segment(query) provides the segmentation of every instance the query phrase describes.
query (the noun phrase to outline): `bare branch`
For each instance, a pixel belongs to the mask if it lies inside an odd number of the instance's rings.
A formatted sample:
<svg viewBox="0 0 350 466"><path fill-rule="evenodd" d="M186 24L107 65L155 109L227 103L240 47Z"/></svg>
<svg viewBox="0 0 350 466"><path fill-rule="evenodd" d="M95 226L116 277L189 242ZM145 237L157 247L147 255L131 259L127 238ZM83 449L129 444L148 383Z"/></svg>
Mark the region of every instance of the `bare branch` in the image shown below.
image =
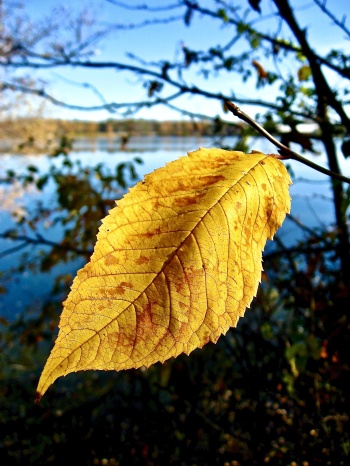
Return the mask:
<svg viewBox="0 0 350 466"><path fill-rule="evenodd" d="M349 37L350 39L350 30L345 26L346 16L344 15L342 19L343 20L338 20L335 16L327 7L327 2L324 0L323 1L317 0L313 0L316 4L333 22L335 24L345 32Z"/></svg>
<svg viewBox="0 0 350 466"><path fill-rule="evenodd" d="M125 102L123 103L110 102L99 105L84 106L71 104L57 99L48 93L43 89L36 89L18 85L20 84L6 83L2 82L0 85L0 90L4 90L8 89L14 91L38 96L47 100L55 105L74 110L92 111L105 110L114 113L120 110L133 107L139 110L144 107L149 108L153 106L166 103L179 97L183 92L177 92L167 97L161 98L159 97L152 101Z"/></svg>
<svg viewBox="0 0 350 466"><path fill-rule="evenodd" d="M275 235L274 240L277 244L279 247L280 252L281 256L282 254L286 256L288 261L291 269L295 275L297 273L297 269L296 264L289 249L283 242L279 235ZM266 258L265 255L263 255L263 259L265 262Z"/></svg>
<svg viewBox="0 0 350 466"><path fill-rule="evenodd" d="M214 121L215 117L190 111L179 107L169 103L170 102L165 102L164 105L169 108L185 116L189 116L191 118L197 118L201 120L205 120ZM230 125L230 122L225 121L225 125L226 124Z"/></svg>
<svg viewBox="0 0 350 466"><path fill-rule="evenodd" d="M23 248L28 245L45 245L64 250L73 252L79 255L87 256L92 254L92 250L86 250L74 247L74 246L66 244L57 243L46 239L39 234L36 235L36 238L32 238L25 235L14 235L5 232L0 234L0 238L5 239L9 239L13 241L19 241L24 242L23 244L13 248L7 250L1 253L0 257L11 253L16 252L16 249Z"/></svg>
<svg viewBox="0 0 350 466"><path fill-rule="evenodd" d="M261 39L281 49L296 53L302 53L303 51L302 47L289 43L265 33L260 32L248 24L237 18L227 17L225 19L225 23L240 26L245 25L247 33L252 34ZM350 68L342 68L334 64L327 59L315 53L315 58L322 64L333 70L346 79L350 79ZM213 11L199 6L198 3L193 2L193 3L188 0L184 0L184 3L189 7L203 14L222 21L222 17L217 11Z"/></svg>
<svg viewBox="0 0 350 466"><path fill-rule="evenodd" d="M17 63L6 63L6 65L0 63L0 66L10 66L16 68L27 68L46 69L58 67L64 65L69 65L73 67L78 67L94 69L113 68L119 71L130 71L138 75L150 77L157 79L172 86L182 94L187 94L198 95L203 97L220 101L230 100L234 98L236 102L241 104L259 106L271 109L277 112L286 110L283 106L270 102L259 99L238 98L235 96L212 92L207 91L196 86L191 86L173 79L166 73L151 70L146 67L136 66L118 62L101 62L79 61L71 60L67 62L55 61L50 60L45 62ZM88 107L68 104L60 101L49 95L42 89L38 90L28 89L9 83L3 83L2 86L12 89L30 93L46 98L56 105L62 106L73 109L84 110L104 110L114 112L123 107L141 106L146 107L150 107L160 103L168 102L170 98L158 98L153 101L128 103L118 104L114 102L104 105ZM317 121L311 112L296 111L292 112L297 116ZM45 59L47 57L39 57Z"/></svg>
<svg viewBox="0 0 350 466"><path fill-rule="evenodd" d="M303 157L297 153L293 151L283 144L277 140L254 120L249 116L242 111L234 104L232 102L226 101L227 108L236 116L246 122L260 133L276 146L279 150L280 156L276 157L283 159L291 159L296 160L316 170L333 178L350 184L350 179L341 174L332 171L318 165Z"/></svg>
<svg viewBox="0 0 350 466"><path fill-rule="evenodd" d="M28 246L27 242L25 242L21 244L5 250L0 253L0 259L1 259L7 256L17 252L23 249Z"/></svg>
<svg viewBox="0 0 350 466"><path fill-rule="evenodd" d="M274 0L275 5L279 10L281 15L286 21L290 29L300 44L312 71L312 76L318 96L318 107L322 106L323 108L325 102L330 106L331 106L341 119L342 123L349 132L350 130L350 120L341 102L337 98L335 94L330 87L323 73L318 60L318 57L309 44L304 31L297 22L292 10L288 2L284 0ZM319 110L318 115L321 119L321 114Z"/></svg>
<svg viewBox="0 0 350 466"><path fill-rule="evenodd" d="M159 24L169 24L169 23L178 21L183 19L183 15L180 15L176 16L171 16L167 18L146 20L139 23L119 24L116 25L112 27L112 29L119 30L127 30L138 29Z"/></svg>
<svg viewBox="0 0 350 466"><path fill-rule="evenodd" d="M182 7L183 5L177 3L165 5L161 7L151 7L146 4L132 5L122 2L120 2L116 0L105 0L109 3L122 8L130 10L142 10L154 12L165 11Z"/></svg>
<svg viewBox="0 0 350 466"><path fill-rule="evenodd" d="M104 96L95 86L90 83L86 82L77 82L67 78L59 74L54 72L53 74L58 78L63 81L70 85L86 88L91 90L93 94L95 94L103 104L104 105L108 105L108 103Z"/></svg>
<svg viewBox="0 0 350 466"><path fill-rule="evenodd" d="M303 254L308 255L334 251L338 251L342 249L342 246L339 244L329 244L321 246L312 246L308 247L298 246L289 248L286 250L283 249L263 254L263 258L264 262L275 258L280 256L284 254L292 255L299 255Z"/></svg>
<svg viewBox="0 0 350 466"><path fill-rule="evenodd" d="M293 222L296 225L303 231L305 232L311 237L318 239L318 240L324 242L326 245L329 241L323 237L325 236L320 235L313 229L307 226L301 222L298 218L291 214L288 214L288 220ZM314 182L313 180L309 182Z"/></svg>

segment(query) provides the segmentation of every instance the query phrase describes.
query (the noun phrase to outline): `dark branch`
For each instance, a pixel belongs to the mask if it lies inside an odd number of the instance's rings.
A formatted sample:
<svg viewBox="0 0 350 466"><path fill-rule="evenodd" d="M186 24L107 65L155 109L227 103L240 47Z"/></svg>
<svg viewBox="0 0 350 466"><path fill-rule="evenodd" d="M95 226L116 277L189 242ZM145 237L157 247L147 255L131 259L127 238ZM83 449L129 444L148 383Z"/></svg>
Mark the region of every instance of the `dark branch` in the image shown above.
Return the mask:
<svg viewBox="0 0 350 466"><path fill-rule="evenodd" d="M295 45L288 42L258 31L241 20L230 17L225 19L225 24L231 24L238 26L245 25L247 33L252 34L261 39L281 49L296 53L303 53L303 48ZM335 65L327 59L315 53L315 58L322 64L337 72L340 75L347 79L350 79L350 68L342 68ZM184 4L189 7L203 14L222 21L222 17L217 11L213 11L199 6L198 3L187 1L189 0L184 0Z"/></svg>
<svg viewBox="0 0 350 466"><path fill-rule="evenodd" d="M112 113L125 108L133 107L137 109L140 109L144 107L150 107L161 104L164 104L179 97L183 92L176 92L175 94L162 98L158 98L153 101L148 101L130 102L120 103L112 102L94 106L83 106L71 104L59 100L49 94L43 89L35 89L11 83L1 83L0 88L4 90L8 89L15 91L38 96L43 98L49 101L55 105L70 109L87 111L106 110Z"/></svg>
<svg viewBox="0 0 350 466"><path fill-rule="evenodd" d="M167 18L146 20L139 23L121 24L114 25L112 29L119 30L117 31L123 30L127 30L138 29L143 28L149 26L153 26L159 24L167 24L178 21L183 19L182 15L177 15L179 16L172 16Z"/></svg>
<svg viewBox="0 0 350 466"><path fill-rule="evenodd" d="M183 6L178 3L165 5L161 7L151 7L146 4L132 5L122 2L120 2L116 0L106 0L107 2L124 9L133 10L141 10L153 12L166 11L182 7Z"/></svg>
<svg viewBox="0 0 350 466"><path fill-rule="evenodd" d="M226 101L227 108L236 116L247 123L265 137L277 147L279 148L280 156L276 156L282 159L292 159L300 162L316 170L333 178L350 184L350 179L341 174L332 171L318 165L303 157L297 153L293 151L283 144L277 140L269 133L255 121L249 116L242 111L234 104L232 102Z"/></svg>
<svg viewBox="0 0 350 466"><path fill-rule="evenodd" d="M29 245L27 244L29 243L25 242L21 244L5 250L0 253L0 259L1 259L9 255L17 252L23 249Z"/></svg>
<svg viewBox="0 0 350 466"><path fill-rule="evenodd" d="M288 214L288 220L292 222L296 225L303 231L308 234L311 238L314 238L325 243L326 245L328 242L327 238L326 240L322 235L320 235L313 229L304 224L297 218L291 214Z"/></svg>
<svg viewBox="0 0 350 466"><path fill-rule="evenodd" d="M324 0L323 1L317 0L313 0L316 4L333 22L335 24L340 28L350 37L350 31L345 25L346 16L344 15L341 21L336 18L333 14L326 6L326 1Z"/></svg>
<svg viewBox="0 0 350 466"><path fill-rule="evenodd" d="M25 243L16 248L22 248L30 244L39 245L45 245L53 247L59 249L68 251L73 252L77 254L86 256L91 255L93 251L80 249L73 246L72 245L57 243L46 239L39 234L36 235L36 238L32 238L24 235L13 235L9 233L1 233L0 238L5 239L16 241L21 241ZM8 253L15 252L15 247L1 253L3 255L7 255Z"/></svg>
<svg viewBox="0 0 350 466"><path fill-rule="evenodd" d="M273 0L281 15L284 19L300 44L304 54L308 60L312 73L312 78L314 82L316 91L318 95L318 104L322 106L325 100L329 106L333 108L335 112L339 115L343 125L350 131L350 119L345 111L341 102L337 99L335 94L330 87L323 73L319 63L318 57L309 44L304 30L300 28L300 27L287 0ZM319 117L321 116L319 111Z"/></svg>
<svg viewBox="0 0 350 466"><path fill-rule="evenodd" d="M303 254L308 255L326 252L334 251L338 251L342 249L341 244L329 244L324 246L302 247L295 247L274 251L270 253L263 254L263 260L266 261L279 257L284 254L293 255L298 255Z"/></svg>
<svg viewBox="0 0 350 466"><path fill-rule="evenodd" d="M102 69L113 68L119 71L130 71L138 75L154 78L170 85L178 89L181 94L186 94L199 95L203 97L220 101L231 100L233 97L237 103L248 105L253 105L271 109L277 112L281 112L285 111L284 107L271 102L256 99L238 98L220 93L210 92L195 86L190 86L172 79L169 75L142 67L116 62L100 62L78 61L69 60L69 62L53 61L42 63L37 62L33 63L6 63L6 66L10 66L16 68L28 68L45 69L59 67L63 65L68 65L74 67L97 69ZM114 102L102 105L88 107L68 104L58 100L41 89L40 90L22 87L18 84L8 83L2 83L2 86L11 89L29 93L46 98L56 105L62 106L73 109L84 110L104 110L114 112L121 108L130 107L150 107L159 104L166 103L175 97L161 98L159 97L153 101L125 103L118 104ZM309 112L292 111L294 115L318 121ZM4 66L1 62L0 66Z"/></svg>

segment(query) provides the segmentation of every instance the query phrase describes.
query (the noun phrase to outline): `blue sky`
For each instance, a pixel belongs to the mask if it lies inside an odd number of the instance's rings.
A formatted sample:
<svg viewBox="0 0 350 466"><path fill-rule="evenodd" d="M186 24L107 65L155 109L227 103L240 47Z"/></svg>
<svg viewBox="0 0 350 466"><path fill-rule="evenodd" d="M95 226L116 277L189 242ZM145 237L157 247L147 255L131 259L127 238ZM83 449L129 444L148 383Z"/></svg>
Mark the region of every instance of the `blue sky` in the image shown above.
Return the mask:
<svg viewBox="0 0 350 466"><path fill-rule="evenodd" d="M204 49L229 41L233 34L232 28L224 27L212 20L195 15L190 27L185 26L183 20L169 23L124 30L116 30L95 46L96 55L92 59L98 61L113 61L135 63L125 56L129 52L149 61L182 59L181 43L185 44L192 49ZM62 68L43 73L33 72L33 77L43 77L50 82L48 89L57 99L79 105L97 105L102 102L93 91L77 85L88 82L95 86L108 101L127 102L146 99L146 90L138 77L128 72L118 73L114 70L90 71L79 69ZM65 7L69 10L80 10L86 8L92 16L105 25L112 24L138 24L148 18L144 11L132 11L116 7L104 0L71 0L67 2L56 0L26 0L25 9L33 19L39 20L54 9ZM318 12L313 0L291 0L292 5L296 5L296 12L302 24L308 27L308 34L320 54L324 54L331 48L349 48L349 42L340 30L331 26L331 20ZM256 92L254 79L243 84L238 77L226 74L206 80L194 73L189 76L189 83L199 86L212 92L222 91L227 92L234 91L237 96L266 98L266 88ZM220 103L201 98L188 97L180 99L177 104L196 113L223 116ZM98 120L117 116L104 111L84 112L66 110L53 107L48 109L50 115L59 117ZM143 109L135 115L139 118L178 119L180 114L166 108L158 106L150 109ZM337 18L341 19L346 12L350 13L349 0L328 1L329 6ZM146 3L150 6L161 6L171 3L171 0L155 0L151 1L137 0L123 1L133 6ZM263 13L269 15L272 11L270 2L262 0ZM274 30L270 18L258 24L269 30ZM249 10L248 0L242 0L235 2L244 9ZM170 10L166 16L183 14L183 10ZM252 19L260 16L250 9L249 15ZM213 5L212 0L201 4ZM269 68L270 64L266 59L265 67ZM346 22L350 28L350 17ZM269 90L269 99L273 90ZM253 111L246 107L246 111Z"/></svg>

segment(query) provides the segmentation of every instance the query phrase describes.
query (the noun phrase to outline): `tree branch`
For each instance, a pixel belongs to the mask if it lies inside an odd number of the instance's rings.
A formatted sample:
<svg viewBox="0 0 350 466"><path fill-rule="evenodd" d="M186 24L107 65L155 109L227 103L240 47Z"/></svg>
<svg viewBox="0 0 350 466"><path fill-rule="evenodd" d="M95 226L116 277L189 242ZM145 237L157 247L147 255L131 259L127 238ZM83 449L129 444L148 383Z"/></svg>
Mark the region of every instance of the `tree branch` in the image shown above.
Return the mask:
<svg viewBox="0 0 350 466"><path fill-rule="evenodd" d="M281 112L285 111L283 106L270 102L258 99L239 98L218 93L207 91L196 86L191 86L173 79L169 75L162 72L154 71L144 67L117 62L101 62L79 61L72 60L64 62L59 60L42 63L37 62L17 63L10 62L5 64L0 62L0 66L8 66L16 68L25 68L46 69L69 65L73 67L89 68L94 69L113 68L119 71L129 71L142 76L153 78L168 84L179 90L180 94L186 94L198 95L206 98L218 100L220 102L234 98L236 102L241 104L259 106L271 109L277 112ZM34 94L40 97L46 98L56 105L79 110L105 110L113 112L123 107L128 107L137 106L138 108L145 107L150 107L157 104L162 104L174 98L162 98L158 97L155 101L137 102L118 104L114 102L102 105L89 107L85 106L73 105L63 102L46 93L44 89L34 89L22 87L18 84L4 82L0 86L6 87L10 89ZM309 113L302 112L297 110L292 113L303 118L308 118L316 121L318 120ZM47 61L47 57L39 57Z"/></svg>
<svg viewBox="0 0 350 466"><path fill-rule="evenodd" d="M126 3L115 0L107 0L107 2L111 4L125 9L132 10L144 10L154 12L164 11L168 11L172 9L176 9L181 7L183 6L178 4L180 3L177 3L165 5L161 7L151 7L144 3L145 4L134 5L130 5Z"/></svg>
<svg viewBox="0 0 350 466"><path fill-rule="evenodd" d="M41 97L58 106L75 110L91 111L104 110L114 113L120 109L134 107L138 109L145 107L151 107L160 104L164 104L181 96L183 92L177 92L167 97L161 98L159 97L152 101L126 102L125 103L107 102L103 104L94 106L84 106L71 104L57 99L48 93L43 89L35 89L15 84L2 82L4 83L0 83L0 89L6 90L7 89ZM82 85L84 87L89 87L83 84ZM74 83L78 85L80 84Z"/></svg>
<svg viewBox="0 0 350 466"><path fill-rule="evenodd" d="M247 24L244 24L248 33L253 34L257 37L264 40L277 47L284 50L290 51L296 53L303 53L303 48L289 43L287 42L258 31ZM335 65L325 58L315 53L315 58L322 64L337 72L340 75L347 79L350 79L350 68L341 68ZM190 8L194 9L202 14L215 18L222 21L223 19L217 11L212 11L206 8L200 7L197 2L192 2L188 0L183 0L183 3ZM229 17L225 19L225 23L234 25L239 26L243 24L243 21Z"/></svg>
<svg viewBox="0 0 350 466"><path fill-rule="evenodd" d="M332 13L326 6L326 0L321 1L319 0L313 0L316 4L333 22L335 24L340 28L350 37L350 31L345 25L346 16L344 15L341 21L336 18Z"/></svg>
<svg viewBox="0 0 350 466"><path fill-rule="evenodd" d="M9 255L19 251L23 249L28 246L27 242L25 242L21 244L5 250L0 253L0 259L1 259Z"/></svg>
<svg viewBox="0 0 350 466"><path fill-rule="evenodd" d="M45 245L50 246L55 248L73 252L79 255L85 255L83 256L91 255L93 251L80 249L81 248L76 248L70 245L61 244L46 239L39 234L36 234L36 238L32 238L25 235L12 235L9 233L0 233L0 238L5 239L16 241L21 241L25 243L21 245L4 251L0 254L0 258L6 255L11 253L16 252L16 248L20 249L30 244L39 245Z"/></svg>
<svg viewBox="0 0 350 466"><path fill-rule="evenodd" d="M284 159L292 159L300 162L320 172L340 181L350 184L350 179L339 173L334 172L318 165L307 159L303 157L299 154L293 151L283 144L277 140L254 120L244 112L240 110L238 106L229 101L225 101L227 108L236 116L247 123L265 137L277 147L280 149L278 151L280 154L279 158Z"/></svg>
<svg viewBox="0 0 350 466"><path fill-rule="evenodd" d="M342 246L339 244L330 244L322 246L303 247L299 246L289 248L285 250L285 249L279 251L275 251L268 253L263 254L263 260L266 261L273 259L280 256L284 254L292 255L296 254L297 255L303 254L308 255L318 253L328 252L341 250Z"/></svg>
<svg viewBox="0 0 350 466"><path fill-rule="evenodd" d="M319 60L317 55L311 48L306 38L305 31L301 29L294 16L293 12L287 0L273 0L281 15L285 20L289 27L300 44L304 54L308 61L312 72L312 76L318 96L319 103L325 101L331 106L338 115L348 132L350 132L350 119L344 109L341 102L337 100L335 93L331 90L319 64Z"/></svg>

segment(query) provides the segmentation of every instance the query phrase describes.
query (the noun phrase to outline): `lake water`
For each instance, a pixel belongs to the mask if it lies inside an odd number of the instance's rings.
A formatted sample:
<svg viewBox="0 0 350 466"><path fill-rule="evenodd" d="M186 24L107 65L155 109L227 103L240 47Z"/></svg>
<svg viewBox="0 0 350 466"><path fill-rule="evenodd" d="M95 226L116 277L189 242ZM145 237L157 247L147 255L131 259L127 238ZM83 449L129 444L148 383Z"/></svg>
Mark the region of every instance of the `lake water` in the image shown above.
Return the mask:
<svg viewBox="0 0 350 466"><path fill-rule="evenodd" d="M83 167L90 167L101 163L113 170L118 163L132 160L136 157L143 159L143 164L136 166L139 179L160 166L201 147L214 147L212 138L194 137L189 138L169 137L163 138L153 136L131 139L127 151L113 150L117 146L110 146L107 139L94 140L92 145L90 140L80 140L70 155L70 160L80 160ZM295 183L291 186L292 208L292 215L311 228L329 228L334 222L334 217L329 178L299 163L287 161L295 175ZM28 316L36 312L49 296L54 279L57 274L72 272L84 265L84 261L77 261L73 264L66 264L55 267L51 272L43 274L35 274L28 271L15 275L9 283L5 282L5 276L0 277L0 286L3 280L8 292L0 295L0 316L12 320L25 312ZM12 215L13 211L29 210L34 201L40 200L44 203L54 202L54 193L51 186L47 186L42 193L31 189L23 190L19 186L6 189L5 185L0 184L0 234L13 225ZM7 170L12 169L18 173L25 172L27 166L35 164L43 174L52 163L61 164L60 158L53 159L45 155L28 155L0 154L0 179L4 177ZM4 254L8 249L16 247L19 243L9 240L0 239L0 270L9 276L9 270L16 265L23 251ZM301 235L301 231L288 218L278 233L285 243L289 244ZM48 223L43 222L40 232L47 239L54 240L60 236L60 230ZM275 148L267 141L257 137L251 144L251 148L267 153L275 152ZM304 155L320 165L327 166L325 156ZM342 160L341 164L344 174L350 175L350 160ZM225 145L233 145L235 141L225 138ZM270 248L272 243L268 242Z"/></svg>

